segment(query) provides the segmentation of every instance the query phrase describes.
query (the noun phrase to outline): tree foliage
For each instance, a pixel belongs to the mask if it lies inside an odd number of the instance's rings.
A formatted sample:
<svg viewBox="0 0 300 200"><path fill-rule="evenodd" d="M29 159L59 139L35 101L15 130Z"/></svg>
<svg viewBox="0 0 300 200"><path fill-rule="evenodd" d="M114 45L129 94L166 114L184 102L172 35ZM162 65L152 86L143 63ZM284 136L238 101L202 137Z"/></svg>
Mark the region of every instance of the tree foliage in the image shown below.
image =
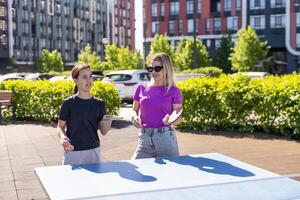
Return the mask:
<svg viewBox="0 0 300 200"><path fill-rule="evenodd" d="M61 56L60 52L59 52L56 50L55 50L51 52L49 50L45 49L42 52L42 54L38 62L38 65L39 71L44 72L55 71L60 72L64 70L64 63Z"/></svg>
<svg viewBox="0 0 300 200"><path fill-rule="evenodd" d="M172 61L174 61L174 51L173 47L169 44L167 37L167 36L162 35L158 34L156 34L152 42L151 41L150 51L147 57L147 62L149 63L151 58L152 58L155 53L158 53L163 52L167 54L171 57Z"/></svg>
<svg viewBox="0 0 300 200"><path fill-rule="evenodd" d="M213 65L223 69L224 72L226 73L230 73L231 71L232 66L230 61L229 58L230 55L234 46L234 44L230 35L227 37L223 37L221 41L220 46L216 51L216 53L213 61Z"/></svg>
<svg viewBox="0 0 300 200"><path fill-rule="evenodd" d="M254 29L249 26L245 29L241 30L238 32L238 36L233 51L230 55L230 59L232 64L232 69L238 71L245 71L254 70L255 65L260 61L266 58L268 51L267 46L266 48L267 43L266 41L262 42L260 40Z"/></svg>
<svg viewBox="0 0 300 200"><path fill-rule="evenodd" d="M80 51L80 54L79 54L77 63L82 64L88 64L91 68L93 70L98 71L102 71L103 69L100 58L98 57L96 52L91 50L91 48L88 44L84 49Z"/></svg>
<svg viewBox="0 0 300 200"><path fill-rule="evenodd" d="M106 61L104 65L105 65L105 70L112 70L131 69L135 69L142 68L142 57L140 53L138 52L132 51L127 47L122 48L118 48L115 44L111 44L106 46L105 51L105 59Z"/></svg>
<svg viewBox="0 0 300 200"><path fill-rule="evenodd" d="M182 70L191 69L193 68L194 45L194 41L195 40L192 39L188 40L181 40L177 47L176 52L176 60L175 58L176 67L178 70ZM196 55L196 59L197 67L204 67L209 65L209 58L207 50L200 40L196 40L196 49L197 47Z"/></svg>

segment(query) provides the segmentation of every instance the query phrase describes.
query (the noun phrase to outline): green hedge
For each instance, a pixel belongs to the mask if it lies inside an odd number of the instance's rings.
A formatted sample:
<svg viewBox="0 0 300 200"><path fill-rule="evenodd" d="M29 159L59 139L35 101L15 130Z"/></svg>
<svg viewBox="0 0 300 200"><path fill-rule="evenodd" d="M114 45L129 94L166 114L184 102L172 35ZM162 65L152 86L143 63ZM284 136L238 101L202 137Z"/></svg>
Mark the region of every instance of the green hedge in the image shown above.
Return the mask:
<svg viewBox="0 0 300 200"><path fill-rule="evenodd" d="M73 94L74 83L71 81L61 81L51 82L46 80L40 81L32 81L16 80L14 81L8 81L1 84L1 89L12 90L13 92L13 102L17 119L22 119L38 121L43 121L47 122L52 121L57 119L60 109L61 104L64 99ZM113 85L105 83L99 81L95 81L91 92L93 95L104 100L106 103L108 113L116 115L119 111L120 99L117 91ZM7 114L11 116L11 112Z"/></svg>
<svg viewBox="0 0 300 200"><path fill-rule="evenodd" d="M195 78L182 81L178 85L183 94L184 102L184 107L183 122L178 128L194 130L237 130L245 132L260 131L271 132L277 134L283 135L289 138L300 138L300 75L294 74L283 76L270 76L264 79L254 79L250 80L248 77L240 75L234 76L223 75L218 78Z"/></svg>

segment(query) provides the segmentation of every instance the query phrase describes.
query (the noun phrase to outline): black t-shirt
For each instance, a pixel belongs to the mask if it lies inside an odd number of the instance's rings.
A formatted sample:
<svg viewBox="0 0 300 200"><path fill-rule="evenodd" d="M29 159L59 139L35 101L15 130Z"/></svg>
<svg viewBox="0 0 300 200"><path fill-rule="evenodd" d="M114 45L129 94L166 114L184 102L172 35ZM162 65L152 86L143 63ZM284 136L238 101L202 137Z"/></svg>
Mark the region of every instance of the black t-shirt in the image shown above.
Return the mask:
<svg viewBox="0 0 300 200"><path fill-rule="evenodd" d="M66 135L70 139L75 151L92 149L100 146L100 143L97 131L99 123L103 118L104 114L106 113L105 106L103 101L94 97L87 99L82 99L74 95L64 100L62 104L59 119L67 122L66 124L67 128Z"/></svg>

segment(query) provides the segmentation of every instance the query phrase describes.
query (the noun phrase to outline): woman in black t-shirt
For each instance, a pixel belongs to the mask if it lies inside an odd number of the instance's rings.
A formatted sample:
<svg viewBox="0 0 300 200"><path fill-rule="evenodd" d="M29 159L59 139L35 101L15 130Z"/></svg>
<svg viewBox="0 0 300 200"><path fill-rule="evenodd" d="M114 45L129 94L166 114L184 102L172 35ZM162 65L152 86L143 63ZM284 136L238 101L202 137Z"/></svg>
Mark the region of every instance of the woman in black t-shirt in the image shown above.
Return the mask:
<svg viewBox="0 0 300 200"><path fill-rule="evenodd" d="M73 95L64 100L61 107L58 124L58 132L64 152L63 164L72 164L95 163L100 162L100 143L98 133L99 129L102 135L104 135L110 130L112 121L111 118L105 115L106 111L105 106L103 101L92 96L90 92L93 82L92 74L90 66L81 64L82 65L77 65L73 68L71 73L73 80L76 84Z"/></svg>

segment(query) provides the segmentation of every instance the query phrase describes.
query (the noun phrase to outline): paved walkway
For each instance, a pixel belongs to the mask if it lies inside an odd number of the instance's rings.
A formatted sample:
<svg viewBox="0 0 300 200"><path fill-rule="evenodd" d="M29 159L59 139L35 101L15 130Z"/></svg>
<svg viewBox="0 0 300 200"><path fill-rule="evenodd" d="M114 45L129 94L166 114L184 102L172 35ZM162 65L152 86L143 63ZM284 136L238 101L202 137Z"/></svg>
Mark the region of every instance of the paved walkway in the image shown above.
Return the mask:
<svg viewBox="0 0 300 200"><path fill-rule="evenodd" d="M0 199L16 200L31 199L48 199L41 186L34 172L35 167L43 166L60 165L62 157L62 149L58 141L55 126L36 124L17 124L0 125ZM177 135L181 154L197 154L217 152L271 171L280 174L300 173L300 142L290 141L270 136L266 134L247 135L223 133L224 134L212 133L203 133L198 134L177 132ZM117 123L107 136L101 137L102 161L123 160L130 159L135 149L137 140L137 129L131 126L129 122L124 121Z"/></svg>

